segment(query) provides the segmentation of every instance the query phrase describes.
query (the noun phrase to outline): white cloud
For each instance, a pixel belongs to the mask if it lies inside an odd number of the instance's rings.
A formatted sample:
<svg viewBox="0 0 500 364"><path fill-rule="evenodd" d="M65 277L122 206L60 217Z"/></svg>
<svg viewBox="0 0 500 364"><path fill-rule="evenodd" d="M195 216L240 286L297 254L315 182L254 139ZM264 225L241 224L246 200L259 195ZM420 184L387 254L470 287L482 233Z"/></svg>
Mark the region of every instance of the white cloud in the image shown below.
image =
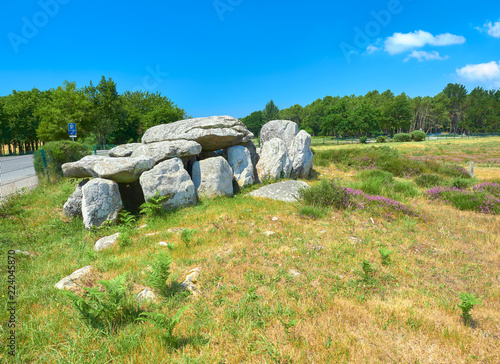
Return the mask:
<svg viewBox="0 0 500 364"><path fill-rule="evenodd" d="M449 58L448 56L444 56L444 57L440 56L439 52L435 51L430 52L422 51L418 51L414 50L411 54L410 53L404 61L405 62L409 61L412 58L416 58L420 62L431 60L444 60Z"/></svg>
<svg viewBox="0 0 500 364"><path fill-rule="evenodd" d="M500 21L498 21L494 23L490 22L488 22L484 24L484 30L486 30L489 35L494 37L496 38L500 38Z"/></svg>
<svg viewBox="0 0 500 364"><path fill-rule="evenodd" d="M496 85L500 84L500 62L491 61L493 62L478 64L470 64L466 66L456 70L457 74L461 77L469 81L475 82L490 83Z"/></svg>
<svg viewBox="0 0 500 364"><path fill-rule="evenodd" d="M381 49L382 48L377 47L373 45L369 45L366 50L367 55L368 54L372 54L377 51Z"/></svg>
<svg viewBox="0 0 500 364"><path fill-rule="evenodd" d="M428 32L420 30L408 33L395 33L385 40L385 50L392 55L401 53L412 49L424 47L426 45L443 46L457 44L461 44L465 42L465 38L463 36L459 36L448 33L442 34L435 36Z"/></svg>

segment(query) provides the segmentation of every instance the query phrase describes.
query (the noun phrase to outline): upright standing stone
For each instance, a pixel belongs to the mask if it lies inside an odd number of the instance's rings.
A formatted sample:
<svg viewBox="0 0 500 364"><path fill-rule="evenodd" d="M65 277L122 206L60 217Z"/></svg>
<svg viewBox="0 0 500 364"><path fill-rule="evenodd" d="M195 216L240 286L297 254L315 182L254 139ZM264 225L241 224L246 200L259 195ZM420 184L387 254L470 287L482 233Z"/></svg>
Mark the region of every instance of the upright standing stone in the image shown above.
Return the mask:
<svg viewBox="0 0 500 364"><path fill-rule="evenodd" d="M292 162L292 167L291 178L307 178L311 170L313 162L313 155L311 149L311 136L306 131L302 130L296 135L291 144L288 150L289 155Z"/></svg>
<svg viewBox="0 0 500 364"><path fill-rule="evenodd" d="M63 206L63 214L68 218L76 217L77 216L82 217L82 199L83 197L82 188L89 180L84 178L77 186L74 192L70 196Z"/></svg>
<svg viewBox="0 0 500 364"><path fill-rule="evenodd" d="M193 166L192 175L192 179L199 197L231 196L232 196L234 192L232 183L233 177L233 172L231 167L227 161L222 157L214 157L195 162Z"/></svg>
<svg viewBox="0 0 500 364"><path fill-rule="evenodd" d="M106 220L114 221L118 218L118 213L122 208L122 201L120 196L118 184L113 181L99 178L95 178L83 186L82 191L83 196L82 201L82 212L84 224L87 229L89 229L93 226L100 227Z"/></svg>
<svg viewBox="0 0 500 364"><path fill-rule="evenodd" d="M151 170L143 173L140 178L140 184L146 200L158 194L165 197L162 202L163 207L168 210L190 205L196 204L197 200L194 185L188 173L184 168L183 163L180 158L174 158L165 161L158 164Z"/></svg>
<svg viewBox="0 0 500 364"><path fill-rule="evenodd" d="M250 151L244 146L239 145L227 148L227 160L233 171L234 178L240 187L243 187L254 183L254 168L251 157Z"/></svg>
<svg viewBox="0 0 500 364"><path fill-rule="evenodd" d="M295 122L287 120L272 120L262 126L260 133L260 144L261 148L270 140L274 138L278 138L284 141L287 148L289 147L293 139L298 133L298 126Z"/></svg>
<svg viewBox="0 0 500 364"><path fill-rule="evenodd" d="M259 161L257 165L257 169L260 180L262 181L266 179L275 179L288 178L290 175L292 166L288 154L286 146L284 141L278 138L274 138L267 142L262 149Z"/></svg>

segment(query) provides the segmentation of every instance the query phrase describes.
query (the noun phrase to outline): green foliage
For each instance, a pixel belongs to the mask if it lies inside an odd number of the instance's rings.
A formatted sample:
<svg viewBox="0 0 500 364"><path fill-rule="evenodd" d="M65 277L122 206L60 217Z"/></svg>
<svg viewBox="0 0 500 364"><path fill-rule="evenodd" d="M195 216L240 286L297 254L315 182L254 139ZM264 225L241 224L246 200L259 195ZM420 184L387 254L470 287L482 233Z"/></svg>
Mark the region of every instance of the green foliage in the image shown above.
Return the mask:
<svg viewBox="0 0 500 364"><path fill-rule="evenodd" d="M299 190L299 194L305 205L316 207L334 207L340 209L346 208L346 201L348 201L349 197L346 191L340 184L338 180L329 180L323 179L321 182L314 185L309 188Z"/></svg>
<svg viewBox="0 0 500 364"><path fill-rule="evenodd" d="M124 231L126 232L123 232L119 235L117 240L120 247L120 248L124 248L130 246L132 243L131 235L128 231Z"/></svg>
<svg viewBox="0 0 500 364"><path fill-rule="evenodd" d="M473 186L477 182L476 180L469 177L470 178L464 178L461 176L457 176L459 177L454 177L451 181L447 182L450 187L455 187L460 189L464 189Z"/></svg>
<svg viewBox="0 0 500 364"><path fill-rule="evenodd" d="M393 178L393 174L386 171L376 169L374 170L369 170L363 171L358 174L358 178L359 182L354 183L354 188L359 189L366 193L373 195L381 195L399 200L403 197L414 197L419 194L418 190L414 187L413 183L404 181L397 181Z"/></svg>
<svg viewBox="0 0 500 364"><path fill-rule="evenodd" d="M241 120L247 127L256 137L260 134L260 130L264 124L263 116L263 112L259 110L259 111L252 112L251 114L241 119Z"/></svg>
<svg viewBox="0 0 500 364"><path fill-rule="evenodd" d="M62 176L62 170L61 166L65 163L77 161L86 155L86 147L80 143L69 141L57 141L46 143L43 147L44 150L48 169L49 178L56 179ZM34 167L35 171L40 178L46 176L43 163L41 149L34 152Z"/></svg>
<svg viewBox="0 0 500 364"><path fill-rule="evenodd" d="M139 320L152 322L151 323L159 329L163 329L162 339L172 348L176 348L178 345L178 339L173 335L173 331L175 327L180 321L181 316L187 309L192 306L189 305L179 308L172 318L167 317L164 313L150 312L145 312L140 315Z"/></svg>
<svg viewBox="0 0 500 364"><path fill-rule="evenodd" d="M361 276L362 280L366 283L371 283L373 279L373 276L375 272L375 266L371 264L366 260L362 260L364 261L361 264L362 269Z"/></svg>
<svg viewBox="0 0 500 364"><path fill-rule="evenodd" d="M376 138L376 142L379 143L385 143L387 141L385 136L379 136Z"/></svg>
<svg viewBox="0 0 500 364"><path fill-rule="evenodd" d="M399 133L394 135L393 140L395 142L410 142L412 139L412 135L407 133Z"/></svg>
<svg viewBox="0 0 500 364"><path fill-rule="evenodd" d="M155 196L148 198L140 207L140 213L150 217L158 216L162 214L164 210L163 207L162 203L167 200L169 196L161 196L157 190Z"/></svg>
<svg viewBox="0 0 500 364"><path fill-rule="evenodd" d="M108 331L113 331L120 326L124 324L134 322L140 314L139 310L135 305L133 299L129 298L126 293L127 289L125 285L126 275L121 275L108 281L102 280L98 282L105 287L105 291L101 291L96 287L90 288L86 288L87 293L83 298L71 291L64 290L61 293L72 301L84 320L92 327L98 329Z"/></svg>
<svg viewBox="0 0 500 364"><path fill-rule="evenodd" d="M304 206L300 207L298 211L299 215L315 219L319 219L325 217L326 213L325 209L319 207L309 206L305 205L307 206Z"/></svg>
<svg viewBox="0 0 500 364"><path fill-rule="evenodd" d="M119 214L119 218L120 224L124 227L128 229L133 228L137 219L136 218L133 214L128 211L124 210L122 210Z"/></svg>
<svg viewBox="0 0 500 364"><path fill-rule="evenodd" d="M440 176L436 174L430 174L424 173L414 179L414 182L420 187L431 187L443 185L444 181L444 179Z"/></svg>
<svg viewBox="0 0 500 364"><path fill-rule="evenodd" d="M279 119L279 108L275 105L273 100L270 100L266 105L262 113L262 118L264 123L267 123L268 121L275 120Z"/></svg>
<svg viewBox="0 0 500 364"><path fill-rule="evenodd" d="M188 246L189 244L192 240L197 231L196 229L191 229L185 228L187 229L183 229L181 233L181 240Z"/></svg>
<svg viewBox="0 0 500 364"><path fill-rule="evenodd" d="M381 257L382 263L382 265L390 265L391 261L391 257L392 251L390 251L387 247L383 247L379 249L379 253Z"/></svg>
<svg viewBox="0 0 500 364"><path fill-rule="evenodd" d="M367 137L364 136L359 138L359 143L364 144L368 143L367 142Z"/></svg>
<svg viewBox="0 0 500 364"><path fill-rule="evenodd" d="M424 141L427 135L426 134L426 133L420 130L416 130L410 133L413 140L418 142L419 141Z"/></svg>
<svg viewBox="0 0 500 364"><path fill-rule="evenodd" d="M155 261L151 264L151 270L149 273L147 282L150 287L157 290L161 293L164 294L166 290L166 281L170 275L170 264L172 263L172 259L170 255L166 253L161 253L157 255L157 256Z"/></svg>
<svg viewBox="0 0 500 364"><path fill-rule="evenodd" d="M461 302L457 305L462 309L462 313L461 316L463 317L466 327L469 323L472 317L470 314L470 312L475 305L481 304L481 300L471 293L462 292L459 296L461 300Z"/></svg>

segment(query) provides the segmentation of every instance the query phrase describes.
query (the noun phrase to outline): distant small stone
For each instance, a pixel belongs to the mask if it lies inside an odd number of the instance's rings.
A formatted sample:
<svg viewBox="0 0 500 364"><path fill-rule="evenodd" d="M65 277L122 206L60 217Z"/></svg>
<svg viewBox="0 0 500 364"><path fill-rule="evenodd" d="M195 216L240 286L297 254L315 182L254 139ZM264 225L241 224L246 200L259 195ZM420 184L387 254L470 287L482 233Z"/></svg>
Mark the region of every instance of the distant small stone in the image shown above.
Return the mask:
<svg viewBox="0 0 500 364"><path fill-rule="evenodd" d="M274 217L270 220L275 221L279 220L279 218L278 217Z"/></svg>
<svg viewBox="0 0 500 364"><path fill-rule="evenodd" d="M275 234L275 232L273 231L266 231L263 233L267 236L270 236Z"/></svg>
<svg viewBox="0 0 500 364"><path fill-rule="evenodd" d="M158 232L154 232L150 233L147 233L146 236L153 236L158 234Z"/></svg>
<svg viewBox="0 0 500 364"><path fill-rule="evenodd" d="M142 225L138 227L137 228L137 229L141 229L147 227L147 224L143 224L145 225Z"/></svg>
<svg viewBox="0 0 500 364"><path fill-rule="evenodd" d="M146 288L137 295L136 300L139 303L149 302L153 302L156 298L156 297L155 293L151 290L147 288Z"/></svg>
<svg viewBox="0 0 500 364"><path fill-rule="evenodd" d="M163 241L160 241L158 244L158 245L163 246L168 246L168 243Z"/></svg>
<svg viewBox="0 0 500 364"><path fill-rule="evenodd" d="M299 190L303 188L309 188L309 186L306 182L289 180L264 186L250 193L250 196L255 197L261 197L288 202L296 202L299 198Z"/></svg>
<svg viewBox="0 0 500 364"><path fill-rule="evenodd" d="M198 290L196 285L198 281L201 269L198 267L196 268L191 270L186 276L184 280L180 285L182 290L188 290L194 295L198 294Z"/></svg>
<svg viewBox="0 0 500 364"><path fill-rule="evenodd" d="M349 241L350 240L357 243L363 241L359 238L355 237L349 237Z"/></svg>
<svg viewBox="0 0 500 364"><path fill-rule="evenodd" d="M290 268L289 273L290 275L295 276L295 277L300 275L300 273L298 271L291 269Z"/></svg>
<svg viewBox="0 0 500 364"><path fill-rule="evenodd" d="M18 250L14 250L15 254L19 254L27 256L34 256L37 254L29 252L28 251Z"/></svg>
<svg viewBox="0 0 500 364"><path fill-rule="evenodd" d="M167 230L168 232L173 233L181 234L183 230L187 229L183 227L173 227L175 228L171 228Z"/></svg>
<svg viewBox="0 0 500 364"><path fill-rule="evenodd" d="M323 234L328 232L326 230L322 230L318 232L320 233L318 234Z"/></svg>
<svg viewBox="0 0 500 364"><path fill-rule="evenodd" d="M102 238L97 241L94 246L94 251L100 251L111 247L116 244L117 239L120 235L119 231L118 233L108 236Z"/></svg>

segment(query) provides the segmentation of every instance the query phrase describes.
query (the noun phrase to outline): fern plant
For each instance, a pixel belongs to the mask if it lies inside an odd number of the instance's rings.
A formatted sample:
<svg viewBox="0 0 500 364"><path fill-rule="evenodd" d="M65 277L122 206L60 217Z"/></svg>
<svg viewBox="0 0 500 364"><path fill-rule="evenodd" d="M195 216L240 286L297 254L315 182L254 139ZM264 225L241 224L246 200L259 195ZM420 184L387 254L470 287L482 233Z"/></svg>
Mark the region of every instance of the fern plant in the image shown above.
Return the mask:
<svg viewBox="0 0 500 364"><path fill-rule="evenodd" d="M372 281L373 277L372 277L375 271L375 269L367 260L363 260L362 265L361 263L362 268L362 272L361 275L362 279L365 283L369 283Z"/></svg>
<svg viewBox="0 0 500 364"><path fill-rule="evenodd" d="M393 253L387 247L383 247L379 249L380 257L381 255L382 265L388 265L391 263L391 259L390 255Z"/></svg>
<svg viewBox="0 0 500 364"><path fill-rule="evenodd" d="M123 210L123 211L119 213L119 218L122 225L127 228L132 228L134 225L136 221L136 217L132 214L129 212L125 210Z"/></svg>
<svg viewBox="0 0 500 364"><path fill-rule="evenodd" d="M180 321L182 314L192 305L190 305L179 308L172 318L170 318L164 314L156 312L146 312L142 313L138 320L147 321L151 322L155 327L165 330L162 337L169 346L174 348L177 347L178 339L173 335L173 331L175 327Z"/></svg>
<svg viewBox="0 0 500 364"><path fill-rule="evenodd" d="M163 210L163 206L162 204L170 198L170 195L165 195L167 196L160 195L158 191L157 190L155 196L148 198L140 207L140 212L141 214L145 214L147 216L159 216Z"/></svg>
<svg viewBox="0 0 500 364"><path fill-rule="evenodd" d="M170 264L172 263L172 259L170 255L166 253L160 253L157 257L156 261L152 262L151 269L148 279L148 285L157 290L164 295L166 288L166 281L170 275Z"/></svg>
<svg viewBox="0 0 500 364"><path fill-rule="evenodd" d="M481 300L473 295L475 294L463 292L459 296L461 300L460 304L457 305L462 309L462 313L461 316L463 317L466 327L469 323L472 317L470 314L470 310L477 304L481 304Z"/></svg>
<svg viewBox="0 0 500 364"><path fill-rule="evenodd" d="M139 310L135 305L132 299L127 296L127 289L125 285L126 275L124 274L110 280L102 280L98 282L105 287L106 291L101 291L96 287L90 288L85 288L87 292L85 297L81 297L71 291L62 291L61 293L72 301L84 319L91 327L103 330L111 331L115 330L118 326L135 321L140 314Z"/></svg>

